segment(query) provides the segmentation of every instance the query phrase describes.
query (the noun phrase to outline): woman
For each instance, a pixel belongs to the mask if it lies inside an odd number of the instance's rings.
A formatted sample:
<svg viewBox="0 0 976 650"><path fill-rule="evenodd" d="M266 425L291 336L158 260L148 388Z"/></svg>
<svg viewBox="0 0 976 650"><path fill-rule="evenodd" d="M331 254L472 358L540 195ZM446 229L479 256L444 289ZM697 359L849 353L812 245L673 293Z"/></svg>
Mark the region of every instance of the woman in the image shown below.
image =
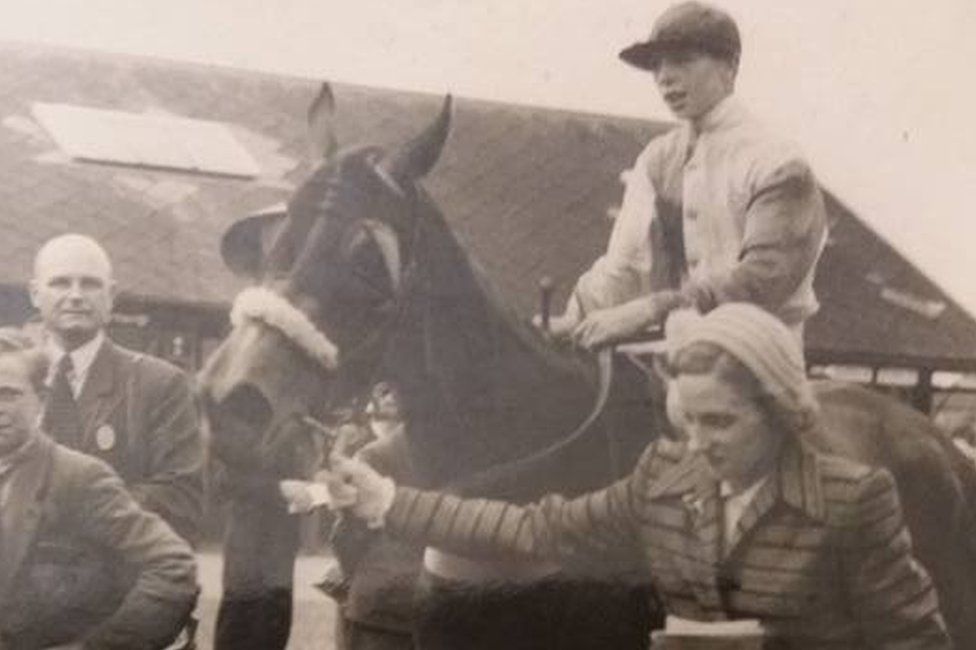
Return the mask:
<svg viewBox="0 0 976 650"><path fill-rule="evenodd" d="M337 459L331 488L335 499L375 527L384 527L389 533L461 553L553 557L588 553L619 554L636 560L648 574L670 614L702 621L758 619L770 634L796 648L950 648L934 590L924 569L914 560L891 474L814 451L801 442L801 432L816 423L817 409L806 379L803 356L792 333L780 321L753 305L730 303L717 308L704 317L669 323L670 362L675 376L676 405L688 442L659 441L650 446L631 475L603 490L570 501L554 494L526 507L399 487L359 462Z"/></svg>

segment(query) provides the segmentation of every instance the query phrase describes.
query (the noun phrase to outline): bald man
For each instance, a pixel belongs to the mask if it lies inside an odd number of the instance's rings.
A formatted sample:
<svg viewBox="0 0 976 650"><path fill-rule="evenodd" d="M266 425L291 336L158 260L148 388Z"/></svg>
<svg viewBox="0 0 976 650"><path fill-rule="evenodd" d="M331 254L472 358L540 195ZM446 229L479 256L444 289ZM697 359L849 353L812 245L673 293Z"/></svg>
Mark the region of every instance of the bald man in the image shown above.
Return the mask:
<svg viewBox="0 0 976 650"><path fill-rule="evenodd" d="M31 300L43 319L46 349L51 363L43 427L58 442L104 460L113 467L142 506L160 515L178 534L193 544L197 539L202 510L202 482L203 450L198 417L188 380L181 370L162 360L118 346L106 337L105 330L111 315L116 288L108 255L94 239L76 234L67 234L47 241L37 253L30 288Z"/></svg>

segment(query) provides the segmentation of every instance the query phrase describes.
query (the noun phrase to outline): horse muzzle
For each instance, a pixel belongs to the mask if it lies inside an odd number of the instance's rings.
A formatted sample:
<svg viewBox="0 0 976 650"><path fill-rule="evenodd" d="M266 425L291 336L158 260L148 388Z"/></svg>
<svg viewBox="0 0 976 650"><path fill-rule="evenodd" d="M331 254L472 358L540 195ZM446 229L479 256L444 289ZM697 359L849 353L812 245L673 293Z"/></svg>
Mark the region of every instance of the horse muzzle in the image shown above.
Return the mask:
<svg viewBox="0 0 976 650"><path fill-rule="evenodd" d="M204 409L213 431L225 426L250 429L255 432L265 432L272 423L285 421L293 415L313 413L327 400L333 377L294 346L276 330L256 321L247 321L235 327L225 341L216 349L200 372L197 384Z"/></svg>

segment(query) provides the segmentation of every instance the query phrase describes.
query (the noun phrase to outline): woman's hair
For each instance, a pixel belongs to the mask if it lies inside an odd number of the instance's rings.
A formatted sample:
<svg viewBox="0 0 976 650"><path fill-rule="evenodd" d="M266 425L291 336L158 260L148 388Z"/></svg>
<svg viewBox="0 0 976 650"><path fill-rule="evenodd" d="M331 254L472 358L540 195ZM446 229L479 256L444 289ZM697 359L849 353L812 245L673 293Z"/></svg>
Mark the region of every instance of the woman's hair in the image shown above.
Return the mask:
<svg viewBox="0 0 976 650"><path fill-rule="evenodd" d="M18 329L11 327L0 327L0 357L15 357L22 363L27 371L29 380L34 390L39 394L45 389L45 383L48 372L48 359L42 350L32 338Z"/></svg>
<svg viewBox="0 0 976 650"><path fill-rule="evenodd" d="M808 409L796 404L785 395L777 394L768 389L745 365L720 346L710 342L699 341L688 345L676 353L670 363L671 376L713 374L718 378L736 388L756 402L775 428L791 435L797 434L813 425L815 414Z"/></svg>

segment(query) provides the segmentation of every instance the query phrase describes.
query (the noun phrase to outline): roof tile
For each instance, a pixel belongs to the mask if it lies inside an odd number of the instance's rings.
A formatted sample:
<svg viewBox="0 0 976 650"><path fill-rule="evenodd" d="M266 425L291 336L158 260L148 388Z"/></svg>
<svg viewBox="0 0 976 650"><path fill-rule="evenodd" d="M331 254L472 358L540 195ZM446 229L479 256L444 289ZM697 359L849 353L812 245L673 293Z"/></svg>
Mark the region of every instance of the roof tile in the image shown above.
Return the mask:
<svg viewBox="0 0 976 650"><path fill-rule="evenodd" d="M321 82L296 78L143 58L20 45L0 45L0 195L5 244L0 260L0 285L23 284L29 275L33 253L44 240L66 230L86 232L100 239L113 257L122 291L138 298L166 302L227 304L242 284L221 266L218 250L221 233L237 217L279 201L307 172L304 115ZM559 283L556 300L563 301L575 278L603 250L611 225L605 212L621 200L620 172L629 167L647 140L667 126L634 120L458 99L453 130L441 161L425 183L461 240L521 313L536 310L538 277L549 275ZM929 280L834 198L828 204L835 226L816 280L823 307L808 325L808 340L813 350L916 359L954 359L976 366L976 323ZM263 169L261 178L250 181L67 161L31 116L31 104L38 101L71 103L134 112L152 111L225 122ZM342 143L396 144L411 135L436 113L441 97L336 84L336 129ZM887 286L948 304L941 316L931 320L881 299L879 280Z"/></svg>

